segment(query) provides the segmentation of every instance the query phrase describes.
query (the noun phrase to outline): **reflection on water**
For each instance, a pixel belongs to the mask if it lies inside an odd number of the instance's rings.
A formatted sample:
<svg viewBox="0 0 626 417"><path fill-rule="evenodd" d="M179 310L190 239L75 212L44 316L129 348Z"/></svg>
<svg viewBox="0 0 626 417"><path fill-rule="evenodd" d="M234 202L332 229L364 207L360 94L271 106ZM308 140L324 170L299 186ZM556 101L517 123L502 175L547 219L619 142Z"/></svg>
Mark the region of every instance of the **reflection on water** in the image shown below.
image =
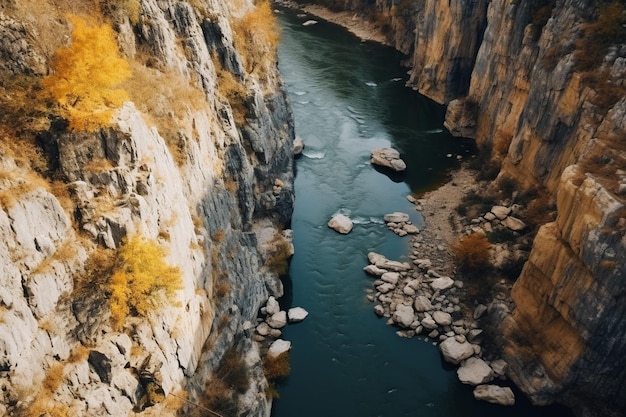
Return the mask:
<svg viewBox="0 0 626 417"><path fill-rule="evenodd" d="M279 60L294 112L297 133L305 142L304 155L297 160L295 212L292 223L296 253L290 266L290 275L285 281L286 296L281 301L284 306L299 305L311 313L304 322L285 328L283 337L292 341L291 361L292 373L278 388L281 398L275 402L273 417L439 416L540 416L541 412L525 403L509 409L474 401L470 388L458 382L455 370L442 362L438 349L425 339L403 339L373 313L373 305L365 299L373 281L361 270L367 263L366 252L375 251L401 261L407 252L407 242L386 229L382 221L383 214L395 211L407 211L415 224L421 225L422 219L405 197L412 192L419 193L445 180L448 171L459 164L456 157L467 158L473 149L470 143L452 137L442 129L443 108L405 88L406 70L399 66L399 56L391 49L359 41L342 29L324 22L304 27L294 14L287 11L280 14L283 29ZM369 164L371 149L390 145L398 149L407 164L407 172L399 177L379 172ZM325 226L334 213L344 213L356 223L350 235L340 235Z"/></svg>

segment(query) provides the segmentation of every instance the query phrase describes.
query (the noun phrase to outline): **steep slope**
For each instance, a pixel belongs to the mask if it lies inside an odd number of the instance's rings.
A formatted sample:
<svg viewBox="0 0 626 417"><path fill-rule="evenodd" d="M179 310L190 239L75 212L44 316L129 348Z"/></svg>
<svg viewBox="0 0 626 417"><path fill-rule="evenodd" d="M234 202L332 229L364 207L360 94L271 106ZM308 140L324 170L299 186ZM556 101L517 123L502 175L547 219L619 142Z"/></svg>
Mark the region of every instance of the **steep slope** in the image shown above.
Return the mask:
<svg viewBox="0 0 626 417"><path fill-rule="evenodd" d="M45 409L50 415L118 416L131 414L175 415L179 408L187 415L200 414L207 386L225 385L212 375L228 351L246 364L247 376L234 406L247 415L269 415L268 386L262 372L259 345L251 341L249 332L261 306L270 294L280 296L283 289L276 273L264 265L275 249L273 242L284 241L293 205L292 119L276 67L274 44L249 44L239 22L255 14L255 7L249 0L232 3L141 0L102 3L94 2L10 2L0 10L3 93L13 114L3 117L1 170L0 253L0 382L3 386L0 415L34 415ZM50 58L70 32L64 13L98 16L100 8L115 28L118 42L135 75L125 87L131 98L116 112L110 125L91 132L66 130L67 124L39 99L39 82L48 69ZM157 305L143 317L132 313L119 329L110 322L110 270L126 237L138 235L166 249L166 262L179 268L183 285L172 304ZM210 395L233 406L232 386ZM46 161L35 164L42 148ZM45 19L37 17L40 10L49 13Z"/></svg>

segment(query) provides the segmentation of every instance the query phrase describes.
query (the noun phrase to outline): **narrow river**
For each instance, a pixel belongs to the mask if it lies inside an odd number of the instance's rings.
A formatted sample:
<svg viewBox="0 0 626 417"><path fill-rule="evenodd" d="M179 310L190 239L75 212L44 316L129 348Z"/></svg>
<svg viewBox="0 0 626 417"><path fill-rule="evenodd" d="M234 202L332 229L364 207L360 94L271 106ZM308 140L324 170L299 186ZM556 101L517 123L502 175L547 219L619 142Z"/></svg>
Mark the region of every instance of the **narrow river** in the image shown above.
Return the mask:
<svg viewBox="0 0 626 417"><path fill-rule="evenodd" d="M303 307L311 313L304 322L285 328L283 337L292 342L290 377L278 386L280 397L275 403L272 416L280 417L521 416L555 416L555 411L531 407L520 395L516 407L507 408L474 401L471 388L458 382L455 369L442 362L438 348L423 338L404 339L395 335L395 329L376 316L365 296L373 281L361 270L367 263L366 252L376 251L394 260L406 257L408 238L400 238L387 230L382 221L384 213L399 211L409 212L414 223L421 225L421 218L405 197L412 192L418 195L444 181L449 171L459 165L456 156L469 157L473 148L470 143L452 137L442 128L443 108L405 87L406 69L399 65L401 56L389 48L360 41L340 27L321 21L316 25L305 27L293 11L284 10L278 15L283 29L279 52L280 66L293 108L297 133L305 142L304 154L296 163L296 202L292 225L296 252L292 261L283 304ZM392 178L375 170L369 163L370 149L390 145L400 150L408 166L406 178ZM325 225L337 211L349 215L356 224L350 235L340 235Z"/></svg>

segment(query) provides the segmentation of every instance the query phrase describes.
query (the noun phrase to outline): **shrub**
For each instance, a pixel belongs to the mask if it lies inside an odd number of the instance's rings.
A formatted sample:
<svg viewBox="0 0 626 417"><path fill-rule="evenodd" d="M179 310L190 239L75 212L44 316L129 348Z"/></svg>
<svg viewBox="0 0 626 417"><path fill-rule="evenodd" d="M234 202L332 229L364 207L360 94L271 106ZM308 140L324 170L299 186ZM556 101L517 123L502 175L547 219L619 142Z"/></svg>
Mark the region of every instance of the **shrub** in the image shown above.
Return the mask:
<svg viewBox="0 0 626 417"><path fill-rule="evenodd" d="M490 243L506 243L514 241L517 237L515 233L511 230L503 227L499 227L488 233L485 235Z"/></svg>
<svg viewBox="0 0 626 417"><path fill-rule="evenodd" d="M243 125L248 114L247 99L247 95L248 93L246 87L240 82L228 71L223 69L220 65L216 64L218 93L228 101L232 109L235 122L239 127Z"/></svg>
<svg viewBox="0 0 626 417"><path fill-rule="evenodd" d="M274 239L275 250L269 257L266 264L271 271L279 275L283 275L287 274L289 267L289 260L292 255L292 251L291 246L287 241L281 238Z"/></svg>
<svg viewBox="0 0 626 417"><path fill-rule="evenodd" d="M97 24L71 14L68 18L73 26L70 46L56 51L51 62L53 73L42 81L42 85L60 106L63 114L68 120L70 129L92 131L109 124L116 108L120 106L127 97L126 91L115 87L131 75L128 64L120 55L113 30L108 24Z"/></svg>
<svg viewBox="0 0 626 417"><path fill-rule="evenodd" d="M481 233L473 233L473 234L466 236L453 246L453 251L458 263L461 268L468 271L485 269L489 265L490 255L489 250L491 246L486 236Z"/></svg>
<svg viewBox="0 0 626 417"><path fill-rule="evenodd" d="M285 352L276 357L265 356L262 363L264 374L268 381L273 382L281 380L285 378L290 374L289 352Z"/></svg>
<svg viewBox="0 0 626 417"><path fill-rule="evenodd" d="M221 379L228 388L243 394L249 389L250 385L250 375L249 377L247 366L243 357L235 348L230 348L224 356L216 373L216 376Z"/></svg>
<svg viewBox="0 0 626 417"><path fill-rule="evenodd" d="M139 236L134 236L126 241L119 250L117 255L118 261L110 281L110 304L112 319L115 327L120 328L129 314L143 316L167 304L176 305L175 298L176 292L182 288L181 274L179 269L166 264L164 250L154 242L145 239Z"/></svg>

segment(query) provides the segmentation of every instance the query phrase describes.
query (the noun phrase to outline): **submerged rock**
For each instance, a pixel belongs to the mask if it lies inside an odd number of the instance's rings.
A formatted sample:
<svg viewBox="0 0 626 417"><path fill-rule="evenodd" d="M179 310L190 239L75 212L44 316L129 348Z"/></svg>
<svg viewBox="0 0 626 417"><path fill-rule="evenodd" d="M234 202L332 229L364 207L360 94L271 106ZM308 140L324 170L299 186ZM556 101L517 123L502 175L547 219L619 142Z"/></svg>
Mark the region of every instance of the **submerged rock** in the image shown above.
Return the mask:
<svg viewBox="0 0 626 417"><path fill-rule="evenodd" d="M460 343L454 338L449 338L440 344L440 349L446 361L453 364L458 364L462 361L474 355L475 352L473 346L469 343Z"/></svg>

